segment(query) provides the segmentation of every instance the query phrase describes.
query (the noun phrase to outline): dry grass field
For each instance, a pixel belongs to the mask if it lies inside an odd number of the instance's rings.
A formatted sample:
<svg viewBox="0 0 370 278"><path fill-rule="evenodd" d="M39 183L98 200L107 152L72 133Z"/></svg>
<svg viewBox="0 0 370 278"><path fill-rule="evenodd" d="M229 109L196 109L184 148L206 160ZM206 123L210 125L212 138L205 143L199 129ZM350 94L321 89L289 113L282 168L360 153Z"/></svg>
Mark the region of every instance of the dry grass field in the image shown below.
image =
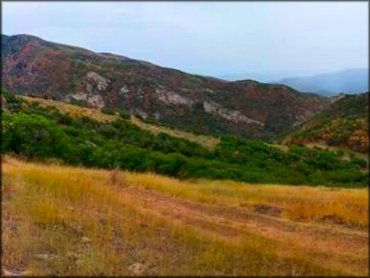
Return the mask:
<svg viewBox="0 0 370 278"><path fill-rule="evenodd" d="M347 189L316 187L273 185L255 185L224 181L192 180L182 181L149 173L145 174L69 167L55 163L45 164L24 161L10 157L3 157L2 214L3 274L34 275L278 275L294 276L315 275L368 275L368 189Z"/></svg>
<svg viewBox="0 0 370 278"><path fill-rule="evenodd" d="M77 118L82 117L86 117L102 122L110 122L114 121L119 117L116 115L112 115L106 114L102 112L98 109L89 108L61 102L49 99L45 99L33 97L25 96L20 96L20 98L24 100L28 103L37 103L43 107L52 107L58 109L60 113L65 113L73 117Z"/></svg>
<svg viewBox="0 0 370 278"><path fill-rule="evenodd" d="M160 133L164 133L169 135L173 137L182 138L186 139L190 141L195 142L209 149L214 149L220 141L220 139L218 138L213 137L204 135L200 135L187 132L162 126L153 125L146 123L142 121L138 118L134 116L131 116L131 123L132 123L138 126L143 129L151 132L156 135Z"/></svg>

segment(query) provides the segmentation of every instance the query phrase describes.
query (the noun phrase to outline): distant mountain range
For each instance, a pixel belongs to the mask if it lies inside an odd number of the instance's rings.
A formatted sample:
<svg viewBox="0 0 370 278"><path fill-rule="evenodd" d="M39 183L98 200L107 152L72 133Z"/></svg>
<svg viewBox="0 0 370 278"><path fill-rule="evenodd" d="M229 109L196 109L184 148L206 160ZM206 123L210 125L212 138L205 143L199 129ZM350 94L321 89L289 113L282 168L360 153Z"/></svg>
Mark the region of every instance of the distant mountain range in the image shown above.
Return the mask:
<svg viewBox="0 0 370 278"><path fill-rule="evenodd" d="M241 80L250 79L265 83L269 83L289 77L296 76L307 76L316 74L317 72L310 70L263 70L259 71L247 71L242 73L226 74L219 74L215 76L228 81L236 81Z"/></svg>
<svg viewBox="0 0 370 278"><path fill-rule="evenodd" d="M294 126L306 120L313 114L321 110L329 104L329 99L317 95L301 93L285 85L266 84L250 80L231 82L219 79L185 73L175 69L165 68L146 62L107 53L98 53L85 49L46 41L40 38L28 35L20 35L10 36L2 35L2 84L12 93L47 98L91 107L121 110L158 123L188 131L217 135L234 134L249 138L266 138L291 129Z"/></svg>
<svg viewBox="0 0 370 278"><path fill-rule="evenodd" d="M369 90L369 70L364 68L359 68L357 69L351 69L335 72L304 77L300 77L286 78L274 83L287 85L299 91L304 92L310 92L315 93L326 96L331 96L339 94L339 93L354 94L366 92Z"/></svg>

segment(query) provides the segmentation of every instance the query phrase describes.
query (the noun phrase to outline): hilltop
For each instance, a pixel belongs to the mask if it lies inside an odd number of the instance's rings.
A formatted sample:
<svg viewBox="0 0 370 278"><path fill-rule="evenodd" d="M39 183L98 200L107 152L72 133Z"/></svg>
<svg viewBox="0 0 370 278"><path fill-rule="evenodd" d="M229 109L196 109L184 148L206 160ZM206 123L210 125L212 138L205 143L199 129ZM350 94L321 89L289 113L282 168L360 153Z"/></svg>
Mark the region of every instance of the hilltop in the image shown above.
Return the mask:
<svg viewBox="0 0 370 278"><path fill-rule="evenodd" d="M312 114L321 110L329 103L328 99L316 95L300 93L287 86L266 84L250 80L230 82L214 78L189 74L173 69L161 67L147 62L107 53L96 53L85 49L49 42L33 36L26 35L2 36L3 85L16 94L47 98L89 107L115 109L159 123L183 130L213 135L234 134L249 138L267 138L288 130L309 118Z"/></svg>

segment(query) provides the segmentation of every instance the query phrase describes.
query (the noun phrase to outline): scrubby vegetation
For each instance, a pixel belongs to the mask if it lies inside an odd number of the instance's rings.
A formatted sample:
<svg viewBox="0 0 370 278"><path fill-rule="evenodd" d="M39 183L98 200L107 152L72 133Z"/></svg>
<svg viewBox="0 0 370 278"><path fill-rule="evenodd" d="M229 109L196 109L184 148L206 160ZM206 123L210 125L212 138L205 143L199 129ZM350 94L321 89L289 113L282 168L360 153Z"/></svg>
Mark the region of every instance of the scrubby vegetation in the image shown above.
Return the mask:
<svg viewBox="0 0 370 278"><path fill-rule="evenodd" d="M331 105L316 115L309 121L305 123L296 131L289 135L288 141L297 143L300 142L321 142L331 146L337 146L359 152L365 153L369 153L369 138L368 140L369 128L368 121L369 113L368 109L369 93L364 93L357 95L346 95L342 96Z"/></svg>
<svg viewBox="0 0 370 278"><path fill-rule="evenodd" d="M154 134L133 124L125 117L114 117L108 114L110 121L102 121L89 117L74 117L51 107L45 108L36 103L29 103L6 93L7 110L2 113L3 127L3 136L2 153L12 153L35 159L58 159L69 164L105 168L118 168L142 172L149 171L181 178L197 178L228 179L248 182L263 183L306 184L313 185L364 186L368 185L368 175L360 169L366 168L367 161L356 159L348 161L341 160L343 153L309 148L292 144L287 152L266 144L260 141L246 140L234 137L222 137L220 143L212 150L194 142L180 138L176 138L164 133Z"/></svg>

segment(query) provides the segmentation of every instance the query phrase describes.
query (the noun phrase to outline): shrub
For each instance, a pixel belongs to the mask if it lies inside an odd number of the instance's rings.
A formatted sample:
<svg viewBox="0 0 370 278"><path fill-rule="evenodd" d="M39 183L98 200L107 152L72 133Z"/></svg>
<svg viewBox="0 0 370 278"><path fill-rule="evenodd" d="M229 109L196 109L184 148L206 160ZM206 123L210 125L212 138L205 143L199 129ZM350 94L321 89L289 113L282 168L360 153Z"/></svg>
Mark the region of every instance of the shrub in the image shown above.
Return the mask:
<svg viewBox="0 0 370 278"><path fill-rule="evenodd" d="M33 157L42 157L40 158L53 157L60 158L67 152L66 147L66 141L67 137L64 133L56 124L41 116L33 115L28 115L21 113L14 114L4 113L3 116L3 133L2 152L13 152L18 154L22 154Z"/></svg>
<svg viewBox="0 0 370 278"><path fill-rule="evenodd" d="M101 109L101 112L105 114L111 115L115 115L116 113L114 109L104 107L104 108Z"/></svg>

